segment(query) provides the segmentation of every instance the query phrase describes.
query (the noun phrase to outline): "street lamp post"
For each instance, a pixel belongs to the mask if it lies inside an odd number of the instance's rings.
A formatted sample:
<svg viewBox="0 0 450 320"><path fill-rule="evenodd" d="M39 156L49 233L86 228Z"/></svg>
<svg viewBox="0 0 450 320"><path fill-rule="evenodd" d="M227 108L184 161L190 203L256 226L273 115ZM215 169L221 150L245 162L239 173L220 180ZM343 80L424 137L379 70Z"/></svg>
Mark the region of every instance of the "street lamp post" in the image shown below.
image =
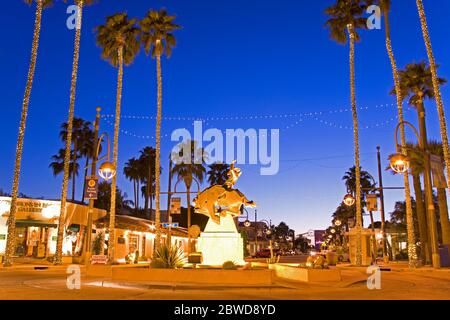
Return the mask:
<svg viewBox="0 0 450 320"><path fill-rule="evenodd" d="M94 144L91 168L91 178L97 178L97 162L106 159L105 163L102 163L99 169L98 173L100 177L107 181L113 178L116 174L116 169L110 161L110 141L108 135L104 133L99 137L100 115L101 108L97 107L96 112L97 110L96 119L94 125ZM87 266L90 261L91 255L92 231L93 219L94 199L90 198L89 200L88 219L87 231L85 244L85 248L84 261ZM107 154L103 157L99 159L100 147L102 143L104 137L107 141ZM109 241L115 241L110 237Z"/></svg>
<svg viewBox="0 0 450 320"><path fill-rule="evenodd" d="M424 115L419 117L420 129L420 135L416 128L409 122L405 121L399 123L396 128L395 133L395 141L398 154L391 158L391 168L398 173L404 173L408 171L409 167L409 159L404 155L399 152L401 147L398 142L398 131L401 125L407 125L412 129L416 137L419 142L419 146L423 154L424 164L424 176L425 196L427 205L428 225L431 239L432 259L432 264L434 268L440 268L441 265L438 245L437 228L433 198L430 161L430 156L428 151Z"/></svg>

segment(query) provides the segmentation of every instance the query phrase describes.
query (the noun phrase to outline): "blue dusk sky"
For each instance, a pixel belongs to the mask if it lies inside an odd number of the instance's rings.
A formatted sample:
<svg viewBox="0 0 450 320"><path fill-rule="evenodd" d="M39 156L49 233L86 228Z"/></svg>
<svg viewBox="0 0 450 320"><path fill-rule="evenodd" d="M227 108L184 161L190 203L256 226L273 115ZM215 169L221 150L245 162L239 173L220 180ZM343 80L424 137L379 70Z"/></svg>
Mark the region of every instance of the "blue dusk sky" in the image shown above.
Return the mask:
<svg viewBox="0 0 450 320"><path fill-rule="evenodd" d="M353 139L350 106L348 47L331 41L324 25L326 18L323 12L333 1L204 0L100 1L84 11L76 104L76 116L93 121L96 106L102 106L102 114L113 114L115 105L117 70L100 58L100 49L96 46L94 28L104 22L107 16L125 11L132 17L142 18L148 9L164 7L177 16L177 22L184 28L176 32L178 44L169 60L163 58L163 116L171 117L221 118L205 121L204 128L280 129L280 167L278 175L260 176L260 165L242 165L243 173L236 186L258 204L258 217L278 222L285 221L299 233L312 229L321 229L330 225L331 215L347 191L341 179L347 169L353 165ZM54 177L49 167L50 159L62 146L59 136L60 124L67 120L74 31L66 28L67 5L58 0L53 7L44 11L38 59L28 118L19 191L34 197L59 198L62 176ZM387 165L387 155L394 152L394 129L397 121L394 97L388 95L393 83L382 30L361 31L362 41L356 45L356 87L360 126L361 165L376 177L376 146L381 145L383 168ZM20 1L6 1L0 14L0 71L1 142L0 147L0 188L11 191L16 138L30 54L35 10ZM125 69L122 108L123 116L154 116L156 112L156 87L155 62L142 52L134 63ZM402 68L408 63L427 59L415 1L403 0L393 2L391 16L392 38L398 64ZM439 75L450 79L450 28L448 24L450 1L424 0L435 57L440 66ZM154 145L155 120L132 119L125 117L121 122L119 157L120 167L146 145ZM167 187L168 154L174 145L169 134L176 128L194 128L191 120L165 120L162 125L163 190ZM429 138L440 139L439 128L435 104L426 102ZM403 191L386 191L386 212L392 211L395 201L403 199ZM384 171L385 186L401 186L402 179ZM132 185L121 173L117 183L132 198ZM450 103L450 89L448 85L441 88L446 108ZM103 118L100 129L112 135L113 126ZM417 123L414 110L406 108L405 119ZM316 116L298 116L304 113L336 110ZM242 120L230 121L222 117L249 116ZM271 120L249 118L272 114ZM79 199L82 183L80 176L77 195Z"/></svg>

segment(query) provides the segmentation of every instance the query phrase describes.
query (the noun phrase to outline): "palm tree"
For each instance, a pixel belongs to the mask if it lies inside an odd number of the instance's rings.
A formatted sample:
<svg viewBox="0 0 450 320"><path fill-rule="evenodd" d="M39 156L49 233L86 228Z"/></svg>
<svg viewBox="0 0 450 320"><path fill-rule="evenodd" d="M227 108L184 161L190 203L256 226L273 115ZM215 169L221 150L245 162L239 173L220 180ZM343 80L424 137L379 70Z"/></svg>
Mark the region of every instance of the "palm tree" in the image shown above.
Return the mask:
<svg viewBox="0 0 450 320"><path fill-rule="evenodd" d="M96 146L95 137L95 133L92 127L90 122L85 122L89 124L84 126L82 130L79 145L79 152L80 156L85 158L84 176L83 183L82 202L84 203L85 197L84 199L84 194L86 179L88 175L89 165L89 159L94 159L96 150L94 150ZM102 148L99 144L99 152L101 152Z"/></svg>
<svg viewBox="0 0 450 320"><path fill-rule="evenodd" d="M209 165L209 169L207 173L208 177L208 181L211 186L216 185L223 185L228 178L228 174L230 167L228 164L218 162L213 164Z"/></svg>
<svg viewBox="0 0 450 320"><path fill-rule="evenodd" d="M410 160L410 172L413 182L415 197L415 202L418 224L421 253L421 258L424 263L429 264L431 260L431 249L428 237L428 232L425 205L420 175L422 174L424 170L423 155L421 150L417 146L410 143L406 143L406 147L408 150L408 156ZM408 237L410 228L408 214L407 202L405 202L406 214ZM396 174L389 166L385 169L389 170L394 174ZM388 158L390 160L395 154L391 154ZM412 218L414 221L414 213ZM413 234L416 234L415 229ZM408 245L409 243L409 237L408 239Z"/></svg>
<svg viewBox="0 0 450 320"><path fill-rule="evenodd" d="M61 195L61 205L59 221L60 223L58 229L58 240L62 243L57 243L57 247L54 264L62 264L62 253L63 229L62 225L65 219L67 195L69 176L70 175L69 171L72 140L72 130L74 117L75 99L78 70L81 34L82 16L84 5L92 4L93 0L74 0L78 8L77 12L75 34L73 61L71 81L70 95L69 110L68 115L66 143L63 176L63 181ZM72 173L72 201L74 201L75 195L75 177ZM73 155L76 157L78 153L74 152Z"/></svg>
<svg viewBox="0 0 450 320"><path fill-rule="evenodd" d="M58 153L58 154L52 156L51 159L52 161L49 166L52 170L53 175L56 176L64 172L65 149L60 149ZM70 162L69 179L74 179L74 177L78 176L79 170L79 165L78 163L71 160ZM71 159L73 159L72 155L71 154ZM73 153L73 151L70 152Z"/></svg>
<svg viewBox="0 0 450 320"><path fill-rule="evenodd" d="M196 141L188 140L179 145L180 150L177 158L171 157L174 159L178 159L181 161L174 161L174 166L172 170L173 174L177 175L178 179L182 179L185 184L187 192L187 204L188 218L187 227L191 227L191 203L190 192L193 180L196 179L200 185L203 181L205 176L206 170L204 166L204 163L206 155L203 149L198 147ZM190 151L190 155L184 153ZM190 240L189 245L190 247Z"/></svg>
<svg viewBox="0 0 450 320"><path fill-rule="evenodd" d="M126 178L133 182L134 199L135 209L136 214L137 214L139 207L139 192L140 170L140 162L139 160L135 158L131 158L125 164L124 170L124 174Z"/></svg>
<svg viewBox="0 0 450 320"><path fill-rule="evenodd" d="M401 94L400 83L397 65L393 49L392 47L389 14L391 6L391 0L378 0L378 4L379 4L384 16L386 49L390 60L393 76L395 88L399 123L401 123L400 130L402 153L407 156L405 130L403 122L404 121L403 110L403 99ZM414 236L415 233L413 228L414 224L412 223L413 219L413 214L412 210L410 185L407 172L403 175L405 190L406 219L407 223L408 245L408 254L410 267L415 267L417 258L416 243ZM422 251L423 255L424 251Z"/></svg>
<svg viewBox="0 0 450 320"><path fill-rule="evenodd" d="M84 156L88 157L92 153L93 145L93 132L91 128L91 123L80 118L75 118L72 120L71 141L71 145L69 161L77 163L78 159ZM67 143L69 123L63 123L61 126L61 130L59 135L62 142ZM72 179L72 201L75 201L76 183L75 179ZM72 173L72 177L77 176Z"/></svg>
<svg viewBox="0 0 450 320"><path fill-rule="evenodd" d="M448 208L447 197L445 188L437 187L437 193L439 210L441 229L442 233L442 243L450 246L450 224L448 216ZM435 141L428 141L428 149L430 153L439 157L443 161L442 165L445 166L445 162L443 159L444 151L443 144L439 142Z"/></svg>
<svg viewBox="0 0 450 320"><path fill-rule="evenodd" d="M36 0L36 6L35 23L32 46L31 56L23 102L22 107L16 151L11 199L11 207L7 225L8 225L8 233L7 240L3 262L4 266L7 267L12 265L12 256L15 250L14 244L15 238L15 227L17 207L17 202L19 190L19 182L20 174L26 123L29 103L35 72L41 25L42 10L53 4L53 0ZM32 4L33 0L24 0L24 2L30 5Z"/></svg>
<svg viewBox="0 0 450 320"><path fill-rule="evenodd" d="M376 187L375 182L372 176L369 172L360 169L359 171L360 173L360 180L361 192L362 196L361 197L361 201L364 201L365 197L364 191L368 192ZM347 189L350 193L354 194L356 191L356 168L357 167L353 166L345 173L342 179L345 183Z"/></svg>
<svg viewBox="0 0 450 320"><path fill-rule="evenodd" d="M354 139L355 164L356 170L355 175L356 181L356 185L360 185L360 169L359 146L359 139L358 120L355 87L355 67L354 63L355 55L355 41L361 40L356 30L367 28L366 19L362 17L367 6L362 0L337 0L335 5L326 9L325 13L330 16L325 25L330 29L331 38L341 44L346 44L348 39L350 44L350 86L352 110ZM357 221L356 225L357 229L356 250L356 265L360 266L362 262L361 247L361 237L360 230L362 227L361 202L361 192L360 188L356 188L356 203ZM349 33L347 38L346 30Z"/></svg>
<svg viewBox="0 0 450 320"><path fill-rule="evenodd" d="M444 106L440 90L441 80L438 76L437 71L438 65L436 64L432 48L431 41L428 30L427 21L423 4L422 0L416 0L416 2L418 9L421 25L424 40L430 65L430 69L432 77L432 85L434 92L439 119L440 125L441 138L443 143L443 150L444 160L446 164L447 172L448 185L450 186L450 159L449 144L446 121L445 117Z"/></svg>
<svg viewBox="0 0 450 320"><path fill-rule="evenodd" d="M107 17L105 25L102 25L96 28L97 36L97 45L102 48L102 58L107 61L113 66L118 68L117 92L116 99L116 108L114 132L113 163L116 169L118 162L118 143L120 123L121 102L122 92L123 70L123 65L130 65L134 60L139 51L139 43L138 38L139 34L139 30L136 26L136 19L129 19L127 13L119 13L114 15ZM110 223L109 228L110 240L108 243L108 253L110 261L114 261L115 224L116 195L117 179L117 175L112 178L111 190Z"/></svg>
<svg viewBox="0 0 450 320"><path fill-rule="evenodd" d="M139 157L141 172L141 179L145 184L143 187L144 192L145 204L145 212L147 213L149 206L150 202L150 210L148 216L150 219L152 213L153 205L153 200L155 196L153 192L155 183L155 170L156 150L152 147L146 147L140 151L140 159Z"/></svg>
<svg viewBox="0 0 450 320"><path fill-rule="evenodd" d="M424 159L423 155L428 149L427 133L425 117L426 112L425 111L424 100L434 98L433 83L431 69L425 64L427 63L423 61L419 63L411 63L407 65L404 70L399 71L399 88L402 99L408 98L408 103L417 110L420 130L420 137L422 152L421 154ZM432 259L433 261L438 259L436 217L435 219L434 208L432 206L427 206L428 218L427 224L429 229L430 244L432 249L432 256L437 257L436 259ZM432 187L428 181L428 176L425 180L425 190L430 190L430 194L426 196L427 202L431 203L432 193ZM445 79L439 78L438 81L441 85L447 82ZM391 92L391 94L396 94L395 87ZM437 264L437 261L436 262L432 264Z"/></svg>
<svg viewBox="0 0 450 320"><path fill-rule="evenodd" d="M181 27L174 23L175 16L168 15L166 8L159 11L150 10L144 18L139 22L142 33L142 43L147 55L151 54L153 58L156 58L157 80L157 108L156 131L156 154L155 171L156 175L155 190L155 204L156 210L155 215L156 233L155 242L158 249L161 236L160 215L160 139L162 108L162 84L161 57L164 53L169 58L173 48L176 44L176 39L172 33Z"/></svg>

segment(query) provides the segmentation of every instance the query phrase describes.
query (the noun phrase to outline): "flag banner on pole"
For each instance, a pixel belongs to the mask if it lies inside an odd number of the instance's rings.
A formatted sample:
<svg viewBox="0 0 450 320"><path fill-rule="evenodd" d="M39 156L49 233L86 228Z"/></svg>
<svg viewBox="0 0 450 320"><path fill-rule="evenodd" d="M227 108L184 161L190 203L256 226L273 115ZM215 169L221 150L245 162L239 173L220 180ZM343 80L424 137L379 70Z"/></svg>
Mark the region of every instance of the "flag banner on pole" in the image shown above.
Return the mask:
<svg viewBox="0 0 450 320"><path fill-rule="evenodd" d="M435 155L430 155L430 162L433 180L433 186L437 188L447 188L447 184L443 166L442 161L440 157Z"/></svg>
<svg viewBox="0 0 450 320"><path fill-rule="evenodd" d="M378 195L376 194L367 194L366 198L367 206L367 210L370 211L378 211Z"/></svg>
<svg viewBox="0 0 450 320"><path fill-rule="evenodd" d="M172 199L171 197L170 213L173 214L181 214L181 198L177 197L173 197Z"/></svg>

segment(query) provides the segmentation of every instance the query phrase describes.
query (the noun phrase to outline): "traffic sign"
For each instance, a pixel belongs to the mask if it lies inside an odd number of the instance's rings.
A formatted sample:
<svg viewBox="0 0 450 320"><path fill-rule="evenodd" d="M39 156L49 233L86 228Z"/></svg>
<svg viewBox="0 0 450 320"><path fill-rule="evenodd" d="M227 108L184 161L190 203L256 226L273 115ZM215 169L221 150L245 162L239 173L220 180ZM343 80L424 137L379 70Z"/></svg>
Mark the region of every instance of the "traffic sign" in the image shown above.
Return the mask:
<svg viewBox="0 0 450 320"><path fill-rule="evenodd" d="M172 199L171 197L170 213L173 214L181 214L181 198L177 197L173 197Z"/></svg>
<svg viewBox="0 0 450 320"><path fill-rule="evenodd" d="M89 177L91 178L86 178L86 184L84 198L88 200L96 200L98 197L98 178L96 177Z"/></svg>

